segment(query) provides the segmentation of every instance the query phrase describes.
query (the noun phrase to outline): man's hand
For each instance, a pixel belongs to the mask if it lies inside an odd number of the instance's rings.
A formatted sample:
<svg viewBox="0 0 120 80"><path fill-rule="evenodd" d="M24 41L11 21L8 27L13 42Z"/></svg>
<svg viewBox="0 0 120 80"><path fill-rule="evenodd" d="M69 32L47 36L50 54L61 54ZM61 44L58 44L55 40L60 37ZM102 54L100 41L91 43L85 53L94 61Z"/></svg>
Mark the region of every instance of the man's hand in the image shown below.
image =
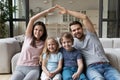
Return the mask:
<svg viewBox="0 0 120 80"><path fill-rule="evenodd" d="M66 14L67 12L67 10L63 7L59 5L56 5L56 9L57 7L60 11L58 12L61 14Z"/></svg>

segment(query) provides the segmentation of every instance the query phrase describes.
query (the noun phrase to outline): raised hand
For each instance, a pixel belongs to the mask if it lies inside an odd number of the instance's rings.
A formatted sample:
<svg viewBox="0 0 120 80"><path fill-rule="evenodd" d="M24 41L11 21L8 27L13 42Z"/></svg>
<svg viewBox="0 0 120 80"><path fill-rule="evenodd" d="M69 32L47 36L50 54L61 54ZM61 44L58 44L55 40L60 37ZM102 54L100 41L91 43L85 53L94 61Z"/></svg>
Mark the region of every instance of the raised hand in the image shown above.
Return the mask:
<svg viewBox="0 0 120 80"><path fill-rule="evenodd" d="M54 6L46 10L48 12L53 12L56 8L58 6Z"/></svg>
<svg viewBox="0 0 120 80"><path fill-rule="evenodd" d="M67 12L67 10L63 7L59 5L56 5L56 9L57 7L60 11L58 12L61 14L66 14Z"/></svg>

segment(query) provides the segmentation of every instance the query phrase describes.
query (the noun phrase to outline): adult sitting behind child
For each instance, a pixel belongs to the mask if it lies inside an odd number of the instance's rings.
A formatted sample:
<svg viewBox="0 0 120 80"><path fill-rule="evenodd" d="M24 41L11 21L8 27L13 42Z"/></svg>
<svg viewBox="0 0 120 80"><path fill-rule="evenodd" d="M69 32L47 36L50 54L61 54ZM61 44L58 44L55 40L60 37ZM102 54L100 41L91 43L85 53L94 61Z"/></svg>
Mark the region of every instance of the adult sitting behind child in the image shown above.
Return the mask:
<svg viewBox="0 0 120 80"><path fill-rule="evenodd" d="M63 69L62 74L63 80L87 80L87 79L83 73L82 74L83 68L83 64L81 52L73 47L72 48L73 42L74 40L72 35L70 34L72 33L66 32L64 33L63 33L60 39L61 46L62 46L60 49L60 51L63 55Z"/></svg>
<svg viewBox="0 0 120 80"><path fill-rule="evenodd" d="M57 39L56 41L55 39L51 37L52 38L48 38L46 42L45 53L43 54L42 67L43 72L42 72L41 76L41 80L61 80L61 76L60 72L62 68L62 53L60 52L58 52L59 46L58 41L57 43Z"/></svg>

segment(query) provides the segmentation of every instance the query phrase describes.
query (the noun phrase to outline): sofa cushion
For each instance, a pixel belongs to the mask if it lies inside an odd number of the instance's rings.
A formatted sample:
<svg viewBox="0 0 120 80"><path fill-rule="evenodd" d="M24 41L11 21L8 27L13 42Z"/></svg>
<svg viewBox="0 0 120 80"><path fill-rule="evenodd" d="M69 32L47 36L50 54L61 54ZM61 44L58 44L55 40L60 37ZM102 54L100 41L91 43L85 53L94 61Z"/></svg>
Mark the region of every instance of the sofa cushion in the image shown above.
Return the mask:
<svg viewBox="0 0 120 80"><path fill-rule="evenodd" d="M24 34L22 35L14 36L14 38L19 42L21 49L24 41L25 35Z"/></svg>

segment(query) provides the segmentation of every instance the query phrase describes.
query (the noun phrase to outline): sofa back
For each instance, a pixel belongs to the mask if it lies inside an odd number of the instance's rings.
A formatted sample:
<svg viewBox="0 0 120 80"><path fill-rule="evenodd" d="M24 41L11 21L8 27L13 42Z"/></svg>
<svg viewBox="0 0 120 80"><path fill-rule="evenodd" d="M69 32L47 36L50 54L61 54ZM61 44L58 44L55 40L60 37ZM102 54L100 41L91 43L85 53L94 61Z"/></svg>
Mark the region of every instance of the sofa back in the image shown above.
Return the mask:
<svg viewBox="0 0 120 80"><path fill-rule="evenodd" d="M99 38L101 43L102 43L103 48L120 48L120 38Z"/></svg>

